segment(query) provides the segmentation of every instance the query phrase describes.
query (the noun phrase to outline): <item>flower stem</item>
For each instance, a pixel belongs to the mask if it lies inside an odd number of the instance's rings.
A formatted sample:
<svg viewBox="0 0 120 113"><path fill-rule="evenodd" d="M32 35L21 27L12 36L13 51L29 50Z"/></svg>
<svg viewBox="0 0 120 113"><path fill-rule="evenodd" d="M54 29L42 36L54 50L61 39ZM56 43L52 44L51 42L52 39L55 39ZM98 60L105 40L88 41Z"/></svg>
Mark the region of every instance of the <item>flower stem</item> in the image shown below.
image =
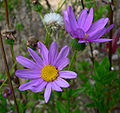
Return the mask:
<svg viewBox="0 0 120 113"><path fill-rule="evenodd" d="M6 23L9 30L9 18L8 13L7 0L4 0L5 8L6 22ZM16 60L15 57L13 47L13 45L10 45L10 50L12 58L13 64L14 64ZM16 76L16 81L18 85L19 87L20 85L19 78ZM15 72L17 69L16 64L14 67ZM22 100L22 94L20 92L20 97Z"/></svg>
<svg viewBox="0 0 120 113"><path fill-rule="evenodd" d="M112 41L110 41L109 44L109 58L110 66L109 70L111 70L112 64ZM112 0L110 6L110 25L113 24L113 12L112 5L114 5L114 4L113 0ZM112 39L113 32L113 28L111 31L110 29L110 39Z"/></svg>
<svg viewBox="0 0 120 113"><path fill-rule="evenodd" d="M94 61L93 50L92 43L90 41L89 43L91 54L91 60L94 68Z"/></svg>
<svg viewBox="0 0 120 113"><path fill-rule="evenodd" d="M5 66L8 78L11 91L13 96L14 102L16 109L17 113L19 113L18 107L17 104L15 95L12 83L10 76L9 70L6 57L3 44L2 39L1 33L0 35L0 41L1 51L2 53Z"/></svg>
<svg viewBox="0 0 120 113"><path fill-rule="evenodd" d="M72 70L71 69L73 66L73 64L75 61L77 53L77 50L74 50L74 51L71 61L70 59L70 63L68 69L68 70Z"/></svg>

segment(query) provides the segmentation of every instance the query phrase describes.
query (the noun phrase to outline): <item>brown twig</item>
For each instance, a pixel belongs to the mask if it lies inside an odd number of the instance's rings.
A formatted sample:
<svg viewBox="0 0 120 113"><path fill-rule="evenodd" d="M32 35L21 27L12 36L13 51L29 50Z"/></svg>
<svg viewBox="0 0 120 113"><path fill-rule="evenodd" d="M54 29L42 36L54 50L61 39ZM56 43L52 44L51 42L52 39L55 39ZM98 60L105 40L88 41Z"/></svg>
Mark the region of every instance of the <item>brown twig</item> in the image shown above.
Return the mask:
<svg viewBox="0 0 120 113"><path fill-rule="evenodd" d="M112 41L110 41L109 44L109 58L110 66L109 70L111 70L112 64ZM112 0L110 6L110 25L113 24L113 11L112 7L114 4L113 0ZM112 39L113 31L114 30L110 30L110 39Z"/></svg>
<svg viewBox="0 0 120 113"><path fill-rule="evenodd" d="M4 0L5 10L6 19L6 23L9 30L9 17L8 13L7 0ZM14 54L13 53L14 49L13 51L11 44L10 46L10 50L12 58L13 64L15 63ZM20 82L18 77L16 75L16 81L18 85L19 86L20 86ZM17 68L16 65L15 65L14 69L16 72ZM22 94L20 92L20 97L22 100Z"/></svg>
<svg viewBox="0 0 120 113"><path fill-rule="evenodd" d="M51 6L48 0L44 0L46 1L46 4L50 10Z"/></svg>
<svg viewBox="0 0 120 113"><path fill-rule="evenodd" d="M85 7L84 2L85 1L81 0L82 7L84 10Z"/></svg>
<svg viewBox="0 0 120 113"><path fill-rule="evenodd" d="M5 53L3 44L2 39L1 32L0 34L0 42L1 50L3 57L4 62L6 71L7 73L8 78L11 91L13 96L14 102L16 109L17 113L19 113L18 107L17 104L15 95L14 90L12 85L12 81L11 80L8 66ZM1 31L1 30L0 29L0 31Z"/></svg>

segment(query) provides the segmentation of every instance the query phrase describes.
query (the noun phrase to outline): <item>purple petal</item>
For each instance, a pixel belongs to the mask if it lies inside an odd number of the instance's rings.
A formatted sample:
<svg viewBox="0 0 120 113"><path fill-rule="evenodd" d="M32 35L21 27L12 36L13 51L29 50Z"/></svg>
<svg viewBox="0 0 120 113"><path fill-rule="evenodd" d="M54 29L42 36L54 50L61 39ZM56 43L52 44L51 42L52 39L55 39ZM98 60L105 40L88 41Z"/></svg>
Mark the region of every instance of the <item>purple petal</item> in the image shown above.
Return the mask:
<svg viewBox="0 0 120 113"><path fill-rule="evenodd" d="M56 58L58 54L58 47L56 42L52 42L52 43L49 49L48 58L49 64L53 65Z"/></svg>
<svg viewBox="0 0 120 113"><path fill-rule="evenodd" d="M68 12L66 11L64 11L64 17L65 27L66 31L70 33L72 31L70 25L69 21Z"/></svg>
<svg viewBox="0 0 120 113"><path fill-rule="evenodd" d="M93 36L86 39L86 40L90 41L98 39L110 30L114 27L114 24L110 25L107 29L105 28L104 28L100 30L94 35Z"/></svg>
<svg viewBox="0 0 120 113"><path fill-rule="evenodd" d="M78 29L75 30L77 31L73 31L73 38L75 34L75 36L78 36L74 38L84 38L85 37L85 33L82 29L78 28Z"/></svg>
<svg viewBox="0 0 120 113"><path fill-rule="evenodd" d="M63 79L59 77L54 81L58 86L65 88L69 87L70 86L68 82Z"/></svg>
<svg viewBox="0 0 120 113"><path fill-rule="evenodd" d="M86 19L83 29L86 33L87 32L91 25L93 20L93 8L91 8L89 13Z"/></svg>
<svg viewBox="0 0 120 113"><path fill-rule="evenodd" d="M103 38L99 39L93 40L91 42L99 43L104 42L112 41L114 39L101 39Z"/></svg>
<svg viewBox="0 0 120 113"><path fill-rule="evenodd" d="M91 37L89 36L86 40L90 41L95 40L99 38L105 34L106 32L106 28L104 28L100 30L95 34Z"/></svg>
<svg viewBox="0 0 120 113"><path fill-rule="evenodd" d="M85 23L87 16L87 10L85 9L83 9L79 16L78 21L79 28L81 28L82 29Z"/></svg>
<svg viewBox="0 0 120 113"><path fill-rule="evenodd" d="M64 46L61 50L57 57L57 58L54 64L57 64L55 63L60 62L58 61L64 58L67 57L68 53L69 53L70 47L66 46Z"/></svg>
<svg viewBox="0 0 120 113"><path fill-rule="evenodd" d="M85 39L83 40L79 40L78 43L88 43Z"/></svg>
<svg viewBox="0 0 120 113"><path fill-rule="evenodd" d="M40 49L40 53L42 57L44 62L46 63L44 64L48 64L48 50L45 45L41 42L38 42L38 48Z"/></svg>
<svg viewBox="0 0 120 113"><path fill-rule="evenodd" d="M40 66L37 65L37 64L30 60L26 58L21 56L17 56L16 59L20 64L27 68L29 68L33 69Z"/></svg>
<svg viewBox="0 0 120 113"><path fill-rule="evenodd" d="M43 62L39 55L34 51L30 48L29 47L27 48L30 54L37 64L39 64L42 68L44 66L43 63Z"/></svg>
<svg viewBox="0 0 120 113"><path fill-rule="evenodd" d="M40 84L37 86L32 88L32 92L36 92L35 93L43 91L45 87L47 84L47 82L46 81L42 81L38 83Z"/></svg>
<svg viewBox="0 0 120 113"><path fill-rule="evenodd" d="M77 74L75 72L71 71L60 71L59 74L59 76L63 78L68 79L76 78L77 76Z"/></svg>
<svg viewBox="0 0 120 113"><path fill-rule="evenodd" d="M71 27L72 30L75 31L77 27L77 23L75 17L71 6L68 6L67 10L70 23L69 21L69 23Z"/></svg>
<svg viewBox="0 0 120 113"><path fill-rule="evenodd" d="M35 70L31 69L20 69L15 72L16 76L24 79L33 79L40 78L41 77L40 72L40 70L37 70L33 69Z"/></svg>
<svg viewBox="0 0 120 113"><path fill-rule="evenodd" d="M51 90L52 86L51 87L51 82L47 84L44 95L45 101L47 103L49 99L51 94Z"/></svg>
<svg viewBox="0 0 120 113"><path fill-rule="evenodd" d="M58 69L59 70L61 70L69 64L69 59L67 58L63 58L59 60L58 59L58 63L57 61L55 65Z"/></svg>
<svg viewBox="0 0 120 113"><path fill-rule="evenodd" d="M19 90L22 91L30 89L32 89L33 86L37 86L38 84L42 79L41 77L40 79L30 80L32 81L22 84L19 88Z"/></svg>
<svg viewBox="0 0 120 113"><path fill-rule="evenodd" d="M98 20L99 21L94 22L90 28L87 32L87 34L91 37L100 30L104 28L104 27L107 23L109 19L107 17L106 19L102 18Z"/></svg>
<svg viewBox="0 0 120 113"><path fill-rule="evenodd" d="M52 89L56 91L62 91L62 89L54 82L52 82Z"/></svg>

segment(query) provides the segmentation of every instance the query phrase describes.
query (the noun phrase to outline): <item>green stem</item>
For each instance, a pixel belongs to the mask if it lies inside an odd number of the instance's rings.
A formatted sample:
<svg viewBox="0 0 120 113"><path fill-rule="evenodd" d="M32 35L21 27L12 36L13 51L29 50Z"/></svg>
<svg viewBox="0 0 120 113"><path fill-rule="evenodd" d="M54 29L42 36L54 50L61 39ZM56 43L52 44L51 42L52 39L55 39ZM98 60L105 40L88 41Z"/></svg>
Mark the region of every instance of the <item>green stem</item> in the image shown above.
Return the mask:
<svg viewBox="0 0 120 113"><path fill-rule="evenodd" d="M73 64L75 61L77 53L77 50L74 50L74 53L71 60L70 59L70 63L68 69L68 70L72 70L71 69L73 66Z"/></svg>
<svg viewBox="0 0 120 113"><path fill-rule="evenodd" d="M64 2L61 4L61 1L58 3L58 7L56 11L54 12L58 13L61 8L62 8L66 1L67 0L64 0ZM60 3L61 5L60 7Z"/></svg>
<svg viewBox="0 0 120 113"><path fill-rule="evenodd" d="M47 47L49 44L48 45L49 41L50 35L48 28L45 23L44 20L44 18L41 12L40 15L40 16L43 24L46 30L45 42L44 42Z"/></svg>

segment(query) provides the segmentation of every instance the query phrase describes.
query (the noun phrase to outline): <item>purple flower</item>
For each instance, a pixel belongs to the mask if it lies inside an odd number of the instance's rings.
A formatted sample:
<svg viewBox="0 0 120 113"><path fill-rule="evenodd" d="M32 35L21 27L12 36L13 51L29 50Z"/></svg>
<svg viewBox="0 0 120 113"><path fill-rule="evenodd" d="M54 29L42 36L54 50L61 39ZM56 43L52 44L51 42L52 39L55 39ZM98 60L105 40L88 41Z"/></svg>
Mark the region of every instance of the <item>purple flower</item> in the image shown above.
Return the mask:
<svg viewBox="0 0 120 113"><path fill-rule="evenodd" d="M79 16L78 20L78 24L76 21L71 5L70 7L69 5L66 11L64 11L64 16L65 28L66 30L72 37L77 38L80 40L77 42L82 43L93 42L98 43L110 41L113 39L102 39L104 38L99 39L100 37L113 28L114 25L113 24L108 27L109 28L104 28L108 21L108 18L102 18L92 24L93 18L93 8L91 8L89 13L87 16L87 11L86 9L82 10L82 11Z"/></svg>
<svg viewBox="0 0 120 113"><path fill-rule="evenodd" d="M76 76L78 75L74 72L70 71L61 71L63 68L69 64L69 60L67 57L67 56L69 52L69 47L67 46L63 47L58 55L58 47L56 42L54 42L50 45L49 52L45 45L41 42L38 42L38 47L40 51L41 57L34 51L30 48L28 46L28 50L30 54L34 60L35 62L32 61L24 57L20 56L17 57L16 60L25 67L29 69L21 69L16 71L16 76L17 76L24 79L32 79L30 82L23 84L19 87L20 92L21 91L28 90L28 89L32 91L33 92L39 92L43 91L45 87L46 87L44 95L45 101L47 103L50 97L52 89L56 91L62 91L61 87L64 88L65 88L69 87L69 83L62 78L69 79L78 77ZM42 56L42 60L41 58Z"/></svg>

